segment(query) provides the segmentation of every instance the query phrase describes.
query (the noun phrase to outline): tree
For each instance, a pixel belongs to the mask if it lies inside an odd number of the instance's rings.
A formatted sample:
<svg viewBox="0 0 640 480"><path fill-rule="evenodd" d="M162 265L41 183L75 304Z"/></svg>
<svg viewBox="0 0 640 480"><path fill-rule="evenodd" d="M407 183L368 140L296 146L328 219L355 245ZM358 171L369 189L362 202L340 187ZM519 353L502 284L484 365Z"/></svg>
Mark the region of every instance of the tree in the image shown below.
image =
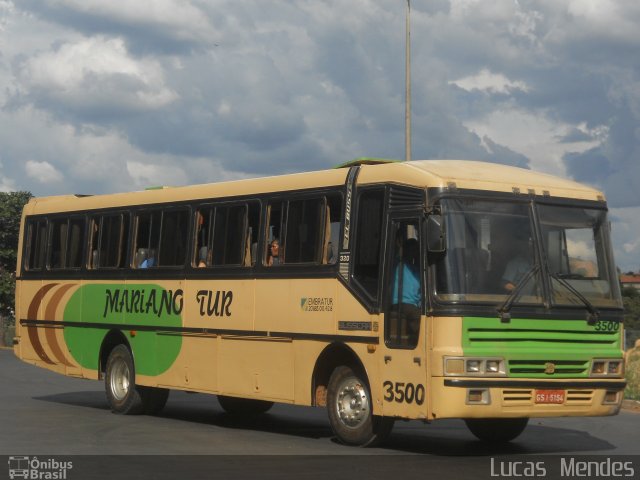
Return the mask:
<svg viewBox="0 0 640 480"><path fill-rule="evenodd" d="M0 316L11 316L14 310L15 280L15 273L17 257L18 242L22 209L32 196L31 192L21 191L16 192L0 192Z"/></svg>

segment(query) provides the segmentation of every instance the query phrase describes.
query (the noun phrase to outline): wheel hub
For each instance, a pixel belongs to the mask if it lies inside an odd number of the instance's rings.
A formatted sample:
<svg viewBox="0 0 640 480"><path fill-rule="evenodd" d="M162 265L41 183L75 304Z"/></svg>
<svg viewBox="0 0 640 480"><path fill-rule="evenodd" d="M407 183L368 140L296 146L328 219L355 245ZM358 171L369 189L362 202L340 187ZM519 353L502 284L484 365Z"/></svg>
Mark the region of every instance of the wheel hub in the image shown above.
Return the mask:
<svg viewBox="0 0 640 480"><path fill-rule="evenodd" d="M124 399L129 392L130 386L130 373L127 364L123 361L119 361L113 366L110 385L111 385L111 391L116 400L120 401Z"/></svg>
<svg viewBox="0 0 640 480"><path fill-rule="evenodd" d="M347 427L356 428L364 422L368 418L370 408L368 394L366 388L356 379L347 379L340 385L336 399L336 404L338 415L342 423Z"/></svg>

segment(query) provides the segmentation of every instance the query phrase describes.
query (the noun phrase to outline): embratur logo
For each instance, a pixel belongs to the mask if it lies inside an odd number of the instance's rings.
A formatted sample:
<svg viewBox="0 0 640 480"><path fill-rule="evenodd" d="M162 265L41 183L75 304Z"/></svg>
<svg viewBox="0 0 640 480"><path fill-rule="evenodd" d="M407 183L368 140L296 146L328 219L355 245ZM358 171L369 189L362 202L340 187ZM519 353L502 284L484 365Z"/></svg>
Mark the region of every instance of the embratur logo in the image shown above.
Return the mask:
<svg viewBox="0 0 640 480"><path fill-rule="evenodd" d="M327 297L302 297L300 301L301 310L307 312L328 312L333 311L333 298Z"/></svg>

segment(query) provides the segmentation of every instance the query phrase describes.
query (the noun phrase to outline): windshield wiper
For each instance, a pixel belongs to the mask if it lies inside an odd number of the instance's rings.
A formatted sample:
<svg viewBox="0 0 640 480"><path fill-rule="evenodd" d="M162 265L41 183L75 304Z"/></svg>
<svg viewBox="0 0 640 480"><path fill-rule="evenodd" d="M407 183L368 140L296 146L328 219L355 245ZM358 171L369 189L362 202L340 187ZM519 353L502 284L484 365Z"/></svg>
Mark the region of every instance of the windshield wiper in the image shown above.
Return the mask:
<svg viewBox="0 0 640 480"><path fill-rule="evenodd" d="M594 325L598 321L599 317L599 312L587 298L582 294L562 276L558 273L554 273L550 275L572 293L584 304L587 309L589 313L587 317L587 323L590 325Z"/></svg>
<svg viewBox="0 0 640 480"><path fill-rule="evenodd" d="M522 291L532 277L537 273L540 268L540 264L536 264L528 270L522 278L518 282L503 304L497 309L500 316L501 322L506 323L510 322L511 318L510 311L514 303L519 297Z"/></svg>

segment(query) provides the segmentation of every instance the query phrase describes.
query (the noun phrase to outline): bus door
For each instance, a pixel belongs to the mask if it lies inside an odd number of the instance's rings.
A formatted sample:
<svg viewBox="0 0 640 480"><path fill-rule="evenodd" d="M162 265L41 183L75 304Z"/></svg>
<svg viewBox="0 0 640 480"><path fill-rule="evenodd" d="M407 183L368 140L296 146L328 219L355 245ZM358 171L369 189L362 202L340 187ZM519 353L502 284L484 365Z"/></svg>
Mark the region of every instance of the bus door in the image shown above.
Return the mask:
<svg viewBox="0 0 640 480"><path fill-rule="evenodd" d="M380 355L383 393L383 414L411 418L427 418L427 401L426 328L423 314L424 308L424 274L421 243L421 226L419 218L392 218L390 224L390 231L384 283L384 341Z"/></svg>

